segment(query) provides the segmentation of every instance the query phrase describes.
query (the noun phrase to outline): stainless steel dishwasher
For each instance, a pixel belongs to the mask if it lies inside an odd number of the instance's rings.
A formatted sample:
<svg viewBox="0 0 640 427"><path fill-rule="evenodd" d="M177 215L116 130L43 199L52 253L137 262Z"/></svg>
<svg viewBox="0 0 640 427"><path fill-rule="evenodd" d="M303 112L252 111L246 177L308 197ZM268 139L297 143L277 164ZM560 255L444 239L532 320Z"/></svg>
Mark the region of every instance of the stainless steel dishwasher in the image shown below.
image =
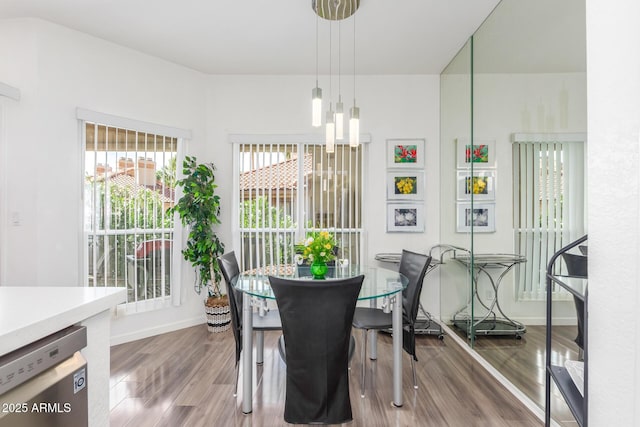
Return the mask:
<svg viewBox="0 0 640 427"><path fill-rule="evenodd" d="M87 345L86 327L81 326L71 326L0 357L0 427L77 427L88 426L87 390L87 362L79 351Z"/></svg>

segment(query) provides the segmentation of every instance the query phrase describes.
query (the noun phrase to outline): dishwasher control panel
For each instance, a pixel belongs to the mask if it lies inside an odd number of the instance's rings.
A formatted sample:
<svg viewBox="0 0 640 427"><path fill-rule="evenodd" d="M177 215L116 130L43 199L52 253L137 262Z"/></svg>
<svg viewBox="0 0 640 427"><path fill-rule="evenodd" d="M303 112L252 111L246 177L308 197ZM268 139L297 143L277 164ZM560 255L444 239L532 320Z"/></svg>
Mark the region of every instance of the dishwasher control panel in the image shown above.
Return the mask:
<svg viewBox="0 0 640 427"><path fill-rule="evenodd" d="M49 368L67 359L87 345L86 327L75 325L57 332L0 357L0 395L23 383Z"/></svg>

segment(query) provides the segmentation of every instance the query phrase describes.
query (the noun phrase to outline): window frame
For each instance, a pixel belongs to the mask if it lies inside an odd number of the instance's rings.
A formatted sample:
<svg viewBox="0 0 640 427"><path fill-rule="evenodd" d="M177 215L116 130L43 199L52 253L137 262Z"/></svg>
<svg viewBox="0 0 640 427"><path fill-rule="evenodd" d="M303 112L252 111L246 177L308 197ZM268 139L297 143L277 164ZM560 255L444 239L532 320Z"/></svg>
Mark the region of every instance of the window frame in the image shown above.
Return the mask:
<svg viewBox="0 0 640 427"><path fill-rule="evenodd" d="M84 184L85 178L84 166L85 166L87 144L85 131L87 123L93 123L98 125L130 130L137 132L164 136L177 139L176 158L176 179L180 178L182 169L180 167L184 158L185 147L193 134L190 130L172 127L113 115L80 108L76 108L76 114L80 144L80 166L79 191L80 195L79 208L79 218L84 218L85 200ZM170 304L178 307L182 302L181 292L182 260L179 250L173 250L171 262L171 292L169 297L159 302L157 298L129 302L118 306L118 313L134 313L162 308ZM84 219L78 224L79 248L81 249L79 269L79 273L83 286L89 286L88 280L89 264L87 246L88 239L86 233ZM177 249L181 246L184 228L178 219L174 217L173 236L173 247ZM180 197L179 191L176 187L175 199Z"/></svg>
<svg viewBox="0 0 640 427"><path fill-rule="evenodd" d="M240 150L235 145L249 144L268 145L293 145L298 144L300 152L304 153L305 146L312 145L324 145L324 137L317 134L229 134L229 142L234 145L232 150L233 156L233 180L232 227L233 233L232 238L233 248L240 248L242 244L239 219L240 199L239 195L240 185L238 178L240 174L239 161ZM371 141L370 134L361 134L360 139L361 160L360 169L360 212L366 204L366 191L362 183L366 182L367 168L368 145ZM366 244L366 216L361 216L360 226L357 230L359 234L359 250L358 263L362 263L368 257L368 249ZM299 221L295 233L295 242L303 238L305 229L303 221ZM297 203L297 218L303 218L303 203ZM348 141L336 142L336 146L349 146ZM303 179L299 175L299 182Z"/></svg>

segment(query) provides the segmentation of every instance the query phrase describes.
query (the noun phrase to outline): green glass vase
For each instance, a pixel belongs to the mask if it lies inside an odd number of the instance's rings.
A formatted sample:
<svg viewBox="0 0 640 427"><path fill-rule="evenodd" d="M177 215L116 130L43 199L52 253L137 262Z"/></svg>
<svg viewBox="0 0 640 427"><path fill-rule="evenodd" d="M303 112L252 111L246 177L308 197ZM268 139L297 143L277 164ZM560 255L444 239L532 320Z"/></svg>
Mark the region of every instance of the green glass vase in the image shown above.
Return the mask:
<svg viewBox="0 0 640 427"><path fill-rule="evenodd" d="M310 267L310 271L313 277L313 279L320 280L325 279L325 276L328 270L328 268L325 262L323 261L313 261Z"/></svg>

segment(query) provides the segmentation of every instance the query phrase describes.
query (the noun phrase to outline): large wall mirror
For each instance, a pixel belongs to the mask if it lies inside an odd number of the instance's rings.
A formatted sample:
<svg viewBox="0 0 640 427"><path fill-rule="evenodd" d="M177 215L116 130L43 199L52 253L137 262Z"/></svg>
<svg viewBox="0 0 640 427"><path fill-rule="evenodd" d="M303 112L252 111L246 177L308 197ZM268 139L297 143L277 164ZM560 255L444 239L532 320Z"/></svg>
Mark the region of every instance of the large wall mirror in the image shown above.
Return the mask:
<svg viewBox="0 0 640 427"><path fill-rule="evenodd" d="M544 407L544 383L546 300L545 272L548 260L556 250L586 234L586 63L585 0L502 0L441 75L441 245L437 250L441 266L441 322L448 326L452 339L470 346L538 407ZM554 303L554 339L563 344L553 356L557 359L579 359L579 349L574 342L577 332L576 311L571 297L559 292ZM552 417L562 425L576 425L559 393L554 392Z"/></svg>

